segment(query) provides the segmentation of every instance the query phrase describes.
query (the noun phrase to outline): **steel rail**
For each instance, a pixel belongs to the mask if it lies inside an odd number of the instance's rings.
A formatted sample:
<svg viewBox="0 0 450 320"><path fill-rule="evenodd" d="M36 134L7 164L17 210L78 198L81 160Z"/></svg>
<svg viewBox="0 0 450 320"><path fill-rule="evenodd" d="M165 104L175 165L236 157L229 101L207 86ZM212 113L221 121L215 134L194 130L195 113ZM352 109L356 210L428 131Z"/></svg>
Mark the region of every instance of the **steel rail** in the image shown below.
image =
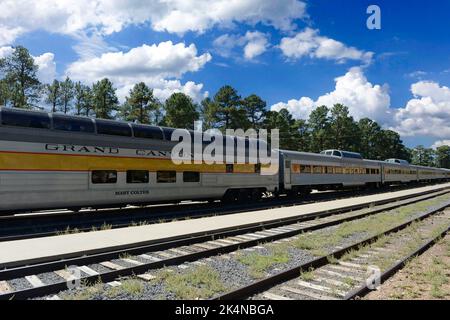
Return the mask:
<svg viewBox="0 0 450 320"><path fill-rule="evenodd" d="M217 203L213 204L207 203L186 203L180 204L183 208L173 205L167 205L155 207L123 208L107 209L76 212L63 212L13 216L0 216L0 223L2 227L0 235L0 242L43 237L56 235L68 229L76 229L80 232L88 232L95 228L100 228L105 224L110 225L111 229L127 227L136 222L156 223L162 220L168 220L186 217L199 218L215 215L233 214L242 212L305 204L315 201L326 201L332 199L339 199L351 196L359 196L377 194L387 189L357 191L356 195L354 190L335 191L326 193L312 194L299 199L286 198L276 199L269 198L262 201L253 203L227 204ZM389 188L388 190L401 190L408 189L404 186Z"/></svg>
<svg viewBox="0 0 450 320"><path fill-rule="evenodd" d="M231 252L241 248L254 246L259 243L276 240L292 236L302 232L315 230L353 220L416 202L425 200L441 194L445 194L447 192L443 192L421 197L419 196L406 203L397 203L393 204L387 208L382 208L374 209L368 212L311 226L307 226L300 229L290 231L261 238L189 254L166 259L159 261L107 272L99 275L84 277L81 279L87 284L94 283L99 280L106 282L111 281L120 277L143 273L150 269L154 269L200 259L221 253ZM16 278L27 275L40 273L48 271L54 271L72 265L82 265L117 258L124 251L117 251L117 252L100 255L89 256L55 262L22 267L4 270L0 272L0 280ZM12 298L23 299L56 293L67 288L67 281L60 282L46 285L41 287L26 289L0 295L0 299L10 299ZM131 254L135 254L153 251L148 247L136 248L137 252L127 252ZM191 244L187 238L182 245ZM156 245L158 250L162 250L160 246Z"/></svg>
<svg viewBox="0 0 450 320"><path fill-rule="evenodd" d="M226 300L243 299L268 289L282 283L293 279L299 276L301 272L310 270L310 268L316 269L330 263L329 258L339 258L351 250L359 248L362 245L367 245L376 241L381 237L404 229L417 221L421 221L437 213L450 206L450 202L432 209L419 217L408 221L374 236L369 237L359 242L337 250L329 254L299 265L266 278L255 282L251 284L214 297L212 300Z"/></svg>
<svg viewBox="0 0 450 320"><path fill-rule="evenodd" d="M422 254L435 244L440 239L446 235L450 229L450 226L449 226L432 239L428 241L416 250L410 254L404 257L394 265L387 269L380 276L380 280L382 284L384 282L391 277L398 271L404 267L411 258L418 256ZM361 283L360 285L349 292L345 295L344 300L348 300L363 296L373 290L369 289L366 283Z"/></svg>
<svg viewBox="0 0 450 320"><path fill-rule="evenodd" d="M135 255L151 251L156 251L219 239L224 237L235 236L241 234L259 231L269 228L274 228L320 218L324 218L332 215L343 214L350 211L378 206L378 208L372 208L370 211L354 217L350 217L346 220L361 218L367 215L373 214L429 199L450 192L447 188L442 188L442 190L436 190L423 192L419 194L404 196L388 200L380 200L370 203L354 205L315 213L305 214L287 218L273 220L261 223L255 223L247 225L216 230L209 233L190 234L174 239L170 239L166 241L155 241L138 243L128 246L108 248L91 252L75 253L71 255L52 257L37 261L29 260L23 261L20 265L17 263L0 265L0 280L22 275L26 272L40 273L70 265L75 265L93 263L104 260L109 260L117 258L123 254ZM320 224L320 228L329 226L345 221L341 219L334 222ZM299 229L302 231L315 230L316 226L311 227ZM266 238L271 241L275 236ZM380 207L388 203L389 207Z"/></svg>

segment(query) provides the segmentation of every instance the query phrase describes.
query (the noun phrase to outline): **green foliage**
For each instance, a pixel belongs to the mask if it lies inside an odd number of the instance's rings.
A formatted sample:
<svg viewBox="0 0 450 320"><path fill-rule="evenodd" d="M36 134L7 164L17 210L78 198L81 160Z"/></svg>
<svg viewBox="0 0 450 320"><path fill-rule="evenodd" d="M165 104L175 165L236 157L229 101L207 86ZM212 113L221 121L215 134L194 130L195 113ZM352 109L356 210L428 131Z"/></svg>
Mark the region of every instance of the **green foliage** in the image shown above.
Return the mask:
<svg viewBox="0 0 450 320"><path fill-rule="evenodd" d="M250 122L251 128L256 129L260 128L264 120L266 113L266 102L257 95L253 94L243 99L242 104L244 109L248 120Z"/></svg>
<svg viewBox="0 0 450 320"><path fill-rule="evenodd" d="M216 94L208 107L209 116L209 120L212 128L217 128L223 131L226 129L235 129L239 128L246 129L250 128L250 123L247 117L247 113L243 108L241 98L235 89L228 85L227 85L220 88Z"/></svg>
<svg viewBox="0 0 450 320"><path fill-rule="evenodd" d="M7 82L3 79L1 79L0 82L0 106L4 106L7 105L9 98L9 90Z"/></svg>
<svg viewBox="0 0 450 320"><path fill-rule="evenodd" d="M13 53L5 58L0 59L0 71L5 75L2 87L2 91L7 88L7 92L2 93L2 100L8 101L11 106L17 108L24 108L29 109L33 108L39 99L41 91L41 84L37 77L37 73L38 67L35 63L33 58L27 49L21 46L14 47Z"/></svg>
<svg viewBox="0 0 450 320"><path fill-rule="evenodd" d="M333 148L343 150L358 151L359 147L359 133L359 129L357 125L353 119L349 114L348 107L341 104L335 104L330 111L330 133L329 138L332 142Z"/></svg>
<svg viewBox="0 0 450 320"><path fill-rule="evenodd" d="M208 266L200 266L183 273L169 272L166 270L159 272L155 281L163 281L166 289L174 294L177 299L201 299L210 298L216 294L225 290L226 286L222 282L219 273L215 270Z"/></svg>
<svg viewBox="0 0 450 320"><path fill-rule="evenodd" d="M90 112L90 111L94 109L93 100L93 94L92 89L88 86L84 85L80 82L76 82L74 88L74 94L75 104L74 102L75 110L75 114L78 115L82 115L89 116Z"/></svg>
<svg viewBox="0 0 450 320"><path fill-rule="evenodd" d="M389 158L400 158L420 165L450 168L450 146L442 146L435 150L418 146L411 150L405 147L397 132L382 129L378 123L368 118L361 119L357 122L350 116L348 108L340 103L330 106L319 106L313 109L307 120L296 119L285 109L278 111L268 111L266 102L256 94L252 94L242 99L237 90L229 85L222 86L212 98L205 98L198 107L191 98L182 93L174 93L163 105L154 97L152 89L142 82L135 85L120 108L113 84L106 78L93 84L92 88L79 82L75 83L67 77L64 81L53 80L53 83L42 86L37 77L38 66L26 48L17 45L11 55L0 60L0 72L4 77L0 82L0 105L22 108L36 108L41 95L44 94L45 102L50 105L53 112L59 111L88 116L94 115L99 118L113 119L119 117L123 120L147 124L162 125L192 129L194 120L201 119L203 123L203 129L217 128L221 130L241 128L268 129L270 139L270 129L280 129L280 148L309 152L319 152L326 149L339 149L360 152L364 158L382 160Z"/></svg>
<svg viewBox="0 0 450 320"><path fill-rule="evenodd" d="M118 110L118 99L115 93L116 90L111 82L108 78L104 78L93 85L93 94L94 110L97 118L108 119L113 119L114 117L112 113L113 112Z"/></svg>
<svg viewBox="0 0 450 320"><path fill-rule="evenodd" d="M319 152L325 149L333 148L331 142L329 138L330 137L331 125L329 115L329 109L325 106L319 106L312 111L309 116L308 123L310 130L311 139L310 140L310 146L308 149L313 152Z"/></svg>
<svg viewBox="0 0 450 320"><path fill-rule="evenodd" d="M159 121L156 121L155 113L157 113L160 108L160 104L153 94L153 90L148 87L144 82L140 82L131 89L129 93L129 97L126 97L126 102L122 106L120 110L120 114L122 119L129 121L136 122L144 124L158 124Z"/></svg>
<svg viewBox="0 0 450 320"><path fill-rule="evenodd" d="M215 115L217 111L217 107L215 103L208 97L203 100L202 100L200 108L201 119L203 123L203 128L204 130L208 129L215 128Z"/></svg>
<svg viewBox="0 0 450 320"><path fill-rule="evenodd" d="M238 261L248 266L251 276L255 278L262 278L265 274L268 269L277 264L281 264L289 262L289 255L285 246L273 246L269 248L269 252L265 255L256 252L246 253L240 253L237 258Z"/></svg>
<svg viewBox="0 0 450 320"><path fill-rule="evenodd" d="M66 114L71 110L72 106L72 101L75 95L74 83L73 82L68 76L64 81L60 83L61 99L61 111Z"/></svg>
<svg viewBox="0 0 450 320"><path fill-rule="evenodd" d="M449 168L450 170L450 146L446 145L439 147L436 150L436 164L438 167L445 168Z"/></svg>
<svg viewBox="0 0 450 320"><path fill-rule="evenodd" d="M433 166L435 165L435 161L434 159L435 157L433 149L429 148L425 148L424 146L420 145L415 148L411 150L411 152L412 164L426 166Z"/></svg>
<svg viewBox="0 0 450 320"><path fill-rule="evenodd" d="M268 130L275 129L279 129L280 141L280 149L300 150L308 145L309 137L307 130L306 123L301 120L294 120L292 116L286 109L283 109L278 112L272 111L267 112L263 127Z"/></svg>
<svg viewBox="0 0 450 320"><path fill-rule="evenodd" d="M174 93L167 99L164 106L165 110L165 114L164 121L165 125L177 128L194 129L194 121L199 120L199 113L197 110L198 107L194 103L190 97L183 93Z"/></svg>
<svg viewBox="0 0 450 320"><path fill-rule="evenodd" d="M56 112L59 108L61 101L61 90L60 83L59 81L55 79L52 84L47 84L45 87L45 91L46 97L45 102L51 105L52 107L51 112Z"/></svg>

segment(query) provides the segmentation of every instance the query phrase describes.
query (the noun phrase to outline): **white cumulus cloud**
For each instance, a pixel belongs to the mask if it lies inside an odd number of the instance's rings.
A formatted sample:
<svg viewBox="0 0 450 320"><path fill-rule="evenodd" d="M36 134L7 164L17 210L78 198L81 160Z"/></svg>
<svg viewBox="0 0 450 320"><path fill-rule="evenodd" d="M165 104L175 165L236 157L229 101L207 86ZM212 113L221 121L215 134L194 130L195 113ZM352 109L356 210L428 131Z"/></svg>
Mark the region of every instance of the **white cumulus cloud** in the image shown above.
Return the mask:
<svg viewBox="0 0 450 320"><path fill-rule="evenodd" d="M290 59L298 59L307 56L311 58L321 58L343 62L347 60L358 60L368 64L373 57L373 53L359 50L353 47L349 47L338 41L324 36L320 36L318 30L307 28L292 37L286 37L282 38L279 47L285 56Z"/></svg>
<svg viewBox="0 0 450 320"><path fill-rule="evenodd" d="M281 30L291 30L295 28L294 20L305 16L305 3L298 0L279 0L275 1L259 0L159 0L148 1L142 0L22 0L1 0L0 23L0 45L11 44L21 34L38 30L45 30L49 32L69 35L73 35L83 31L94 29L101 34L105 35L120 31L128 25L147 25L154 30L182 34L189 31L198 32L203 32L215 26L230 27L236 22L254 25L258 23L269 25Z"/></svg>
<svg viewBox="0 0 450 320"><path fill-rule="evenodd" d="M247 42L245 46L244 47L244 57L247 59L251 60L260 55L266 51L269 45L267 37L267 35L258 31L252 32L247 31L244 37Z"/></svg>
<svg viewBox="0 0 450 320"><path fill-rule="evenodd" d="M229 57L234 54L233 50L237 47L242 48L243 56L245 60L253 60L258 56L262 54L269 48L270 44L268 40L268 35L264 33L257 31L248 31L242 36L230 34L224 34L220 36L213 41L214 48L216 53L224 57Z"/></svg>
<svg viewBox="0 0 450 320"><path fill-rule="evenodd" d="M314 101L308 97L302 97L298 100L294 99L289 100L287 103L281 102L275 104L271 106L271 111L279 111L282 109L287 109L295 118L300 119L307 119L309 116L315 105Z"/></svg>
<svg viewBox="0 0 450 320"><path fill-rule="evenodd" d="M390 102L390 98L387 85L371 84L365 76L361 67L352 67L346 74L335 79L335 88L334 90L319 97L314 101L308 97L302 97L298 100L294 99L290 100L286 103L281 102L272 106L271 109L278 111L283 108L288 109L295 117L299 118L306 119L314 106L324 105L331 107L337 103L345 104L349 109L350 114L357 119L368 117L383 122L388 120Z"/></svg>
<svg viewBox="0 0 450 320"><path fill-rule="evenodd" d="M445 139L447 140L441 140L435 141L433 145L431 146L433 149L437 149L438 147L445 146L450 146L450 139Z"/></svg>
<svg viewBox="0 0 450 320"><path fill-rule="evenodd" d="M212 58L209 53L198 55L197 49L194 44L187 46L183 43L174 44L170 41L149 45L144 45L132 49L127 52L115 52L105 53L98 57L91 58L77 61L68 66L66 74L73 79L87 83L91 83L106 77L110 79L118 88L118 95L123 99L134 84L142 81L154 89L155 95L163 99L167 98L172 92L183 92L190 95L193 99L197 101L202 98L205 93L202 93L203 84L196 84L193 82L188 82L182 85L179 79L187 72L195 72L201 69Z"/></svg>
<svg viewBox="0 0 450 320"><path fill-rule="evenodd" d="M56 77L56 64L54 60L54 54L52 53L45 53L39 56L35 57L34 56L35 62L38 66L38 70L37 75L39 79L42 83L51 83Z"/></svg>
<svg viewBox="0 0 450 320"><path fill-rule="evenodd" d="M405 107L398 109L395 115L396 126L393 128L406 136L424 135L445 138L450 138L450 88L445 86L441 86L437 83L432 81L420 81L411 85L411 91L415 98L408 101Z"/></svg>

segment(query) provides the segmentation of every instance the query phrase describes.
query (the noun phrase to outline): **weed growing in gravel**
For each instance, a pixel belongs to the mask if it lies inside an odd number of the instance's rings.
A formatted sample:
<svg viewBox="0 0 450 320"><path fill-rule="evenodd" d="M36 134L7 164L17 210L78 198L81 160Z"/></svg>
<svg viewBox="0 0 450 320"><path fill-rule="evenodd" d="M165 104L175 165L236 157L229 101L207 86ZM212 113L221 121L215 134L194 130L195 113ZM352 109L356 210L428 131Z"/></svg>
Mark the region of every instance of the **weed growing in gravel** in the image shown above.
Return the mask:
<svg viewBox="0 0 450 320"><path fill-rule="evenodd" d="M442 298L446 296L446 292L442 291L442 286L448 283L448 279L444 271L449 267L439 258L434 256L433 260L433 264L425 271L424 275L428 282L432 285L431 291L431 295L435 298Z"/></svg>
<svg viewBox="0 0 450 320"><path fill-rule="evenodd" d="M362 235L366 237L374 236L408 220L415 215L439 203L450 200L450 195L445 195L433 199L413 204L403 207L360 219L355 221L349 221L341 224L336 227L326 231L313 232L303 233L294 240L290 242L296 248L309 251L313 254L317 256L325 255L332 248L343 242L346 239L355 235Z"/></svg>
<svg viewBox="0 0 450 320"><path fill-rule="evenodd" d="M104 295L109 299L113 299L121 296L121 295L125 295L127 299L133 298L137 298L141 295L144 290L144 286L141 280L140 280L135 277L130 278L123 278L119 279L121 286L111 287L104 291Z"/></svg>
<svg viewBox="0 0 450 320"><path fill-rule="evenodd" d="M241 252L237 255L237 260L243 264L248 266L250 275L255 278L261 278L265 276L265 271L274 265L279 264L287 263L289 260L289 255L287 251L286 246L280 245L272 245L268 247L268 251L269 251L267 255L263 255L256 252L247 253Z"/></svg>
<svg viewBox="0 0 450 320"><path fill-rule="evenodd" d="M56 232L57 235L66 235L79 233L81 232L78 228L74 228L72 229L68 226L66 229L62 230Z"/></svg>
<svg viewBox="0 0 450 320"><path fill-rule="evenodd" d="M97 296L102 295L104 291L104 286L100 279L98 281L91 285L86 286L84 282L82 282L82 286L79 288L72 291L67 291L59 295L64 300L90 300L96 297Z"/></svg>
<svg viewBox="0 0 450 320"><path fill-rule="evenodd" d="M332 255L330 256L328 256L327 259L328 263L332 264L336 264L338 263L338 259L336 258Z"/></svg>
<svg viewBox="0 0 450 320"><path fill-rule="evenodd" d="M305 281L309 281L314 279L314 273L312 268L310 268L309 271L301 272L300 277L301 279Z"/></svg>
<svg viewBox="0 0 450 320"><path fill-rule="evenodd" d="M123 254L122 252L119 256L120 259L128 259L132 257L129 253L125 252Z"/></svg>
<svg viewBox="0 0 450 320"><path fill-rule="evenodd" d="M184 273L169 272L165 270L158 273L154 281L163 281L167 290L175 295L179 299L203 299L212 297L215 294L222 292L226 289L225 285L221 282L220 276L218 272L207 266L198 266Z"/></svg>
<svg viewBox="0 0 450 320"><path fill-rule="evenodd" d="M345 277L343 280L344 283L350 287L354 287L352 286L356 285L357 281L350 277Z"/></svg>
<svg viewBox="0 0 450 320"><path fill-rule="evenodd" d="M100 230L108 230L112 229L112 224L108 224L105 222L101 225Z"/></svg>
<svg viewBox="0 0 450 320"><path fill-rule="evenodd" d="M360 253L361 255L361 249L359 250L350 250L345 253L342 257L341 259L345 261L347 261L357 257Z"/></svg>

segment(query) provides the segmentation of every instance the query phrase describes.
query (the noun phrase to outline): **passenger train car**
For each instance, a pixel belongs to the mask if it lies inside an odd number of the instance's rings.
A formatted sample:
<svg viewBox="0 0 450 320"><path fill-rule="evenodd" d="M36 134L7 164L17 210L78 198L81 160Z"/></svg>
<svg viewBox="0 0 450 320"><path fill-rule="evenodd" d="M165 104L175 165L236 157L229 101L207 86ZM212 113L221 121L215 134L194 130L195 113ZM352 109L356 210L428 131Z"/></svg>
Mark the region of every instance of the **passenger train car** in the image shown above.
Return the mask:
<svg viewBox="0 0 450 320"><path fill-rule="evenodd" d="M123 122L64 115L60 114L5 108L0 108L0 212L8 212L56 208L78 209L84 207L100 207L136 204L175 202L186 200L206 200L221 199L227 201L259 199L263 193L292 195L308 193L313 189L321 190L367 186L376 187L384 184L450 180L450 170L415 166L393 161L385 162L362 159L360 154L337 150L327 150L320 154L280 150L271 150L279 153L279 170L269 172L266 165L237 163L235 154L232 163L208 165L204 163L175 165L171 159L172 149L177 142L170 141L174 129ZM237 146L239 138L227 136L224 140L231 140ZM248 139L244 143L248 149Z"/></svg>
<svg viewBox="0 0 450 320"><path fill-rule="evenodd" d="M226 198L232 200L238 197L258 198L264 192L274 192L278 187L278 178L276 174L268 175L260 175L261 166L256 164L187 164L175 165L171 159L171 151L176 142L171 142L171 135L174 129L104 120L6 108L2 108L0 114L0 211L6 211L54 208L74 208L178 201L183 200L216 199Z"/></svg>

